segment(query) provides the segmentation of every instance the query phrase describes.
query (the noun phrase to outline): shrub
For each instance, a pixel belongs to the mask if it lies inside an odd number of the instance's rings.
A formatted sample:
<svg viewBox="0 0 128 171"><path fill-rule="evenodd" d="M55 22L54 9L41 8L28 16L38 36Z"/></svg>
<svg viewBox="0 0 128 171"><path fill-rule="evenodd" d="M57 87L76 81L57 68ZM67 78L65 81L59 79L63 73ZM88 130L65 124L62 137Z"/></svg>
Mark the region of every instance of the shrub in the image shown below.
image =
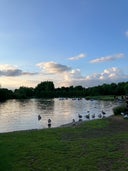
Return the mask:
<svg viewBox="0 0 128 171"><path fill-rule="evenodd" d="M126 106L124 105L119 105L121 106L114 107L113 110L114 115L120 115L122 113L120 112L125 112L126 110Z"/></svg>

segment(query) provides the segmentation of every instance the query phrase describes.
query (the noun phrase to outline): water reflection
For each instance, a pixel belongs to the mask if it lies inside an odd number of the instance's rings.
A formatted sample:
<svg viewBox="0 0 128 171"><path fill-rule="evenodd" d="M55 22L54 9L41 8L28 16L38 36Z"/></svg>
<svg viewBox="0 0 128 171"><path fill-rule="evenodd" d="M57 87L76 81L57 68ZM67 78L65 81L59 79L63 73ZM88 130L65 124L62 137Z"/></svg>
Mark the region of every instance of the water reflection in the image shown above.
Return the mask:
<svg viewBox="0 0 128 171"><path fill-rule="evenodd" d="M37 108L39 108L41 110L53 111L54 109L54 99L36 99L37 104Z"/></svg>
<svg viewBox="0 0 128 171"><path fill-rule="evenodd" d="M39 128L43 128L50 127L52 126L52 122L54 119L54 104L55 106L54 101L54 99L35 99L36 105L36 110L41 117L41 119L39 121ZM51 120L50 124L49 121L49 120Z"/></svg>
<svg viewBox="0 0 128 171"><path fill-rule="evenodd" d="M113 114L112 108L118 104L111 101L102 101L92 100L94 101L82 99L83 100L74 100L70 99L66 100L52 99L26 99L24 100L9 100L3 103L0 103L0 132L7 132L19 130L35 129L48 128L48 124L50 123L52 128L53 127L57 127L63 124L64 124L68 123L73 121L72 120L78 121L79 119L79 113L82 117L82 120L96 119L101 118L98 116L102 116L102 110L106 112L105 116L107 117ZM41 119L39 121L38 117L40 115ZM49 118L52 122L48 122ZM89 115L89 117L86 116Z"/></svg>

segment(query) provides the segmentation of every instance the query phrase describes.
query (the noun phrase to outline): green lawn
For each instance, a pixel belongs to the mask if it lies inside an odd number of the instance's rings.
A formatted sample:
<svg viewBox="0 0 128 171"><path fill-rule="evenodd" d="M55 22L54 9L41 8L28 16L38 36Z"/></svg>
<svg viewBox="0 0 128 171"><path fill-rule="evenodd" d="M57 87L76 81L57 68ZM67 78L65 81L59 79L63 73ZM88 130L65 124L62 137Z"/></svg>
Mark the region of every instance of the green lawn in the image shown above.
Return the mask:
<svg viewBox="0 0 128 171"><path fill-rule="evenodd" d="M0 134L0 171L127 171L128 169L128 120L124 120L120 118L115 117L100 120L96 120L82 123L82 124L75 127L71 127L55 128L40 130L24 131L9 133Z"/></svg>

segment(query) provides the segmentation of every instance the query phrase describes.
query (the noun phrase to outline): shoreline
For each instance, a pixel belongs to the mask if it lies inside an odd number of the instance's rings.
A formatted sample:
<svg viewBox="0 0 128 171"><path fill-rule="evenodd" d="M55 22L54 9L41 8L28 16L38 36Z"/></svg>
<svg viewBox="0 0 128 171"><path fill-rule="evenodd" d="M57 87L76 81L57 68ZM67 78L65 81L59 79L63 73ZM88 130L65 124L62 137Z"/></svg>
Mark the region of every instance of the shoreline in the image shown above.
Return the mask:
<svg viewBox="0 0 128 171"><path fill-rule="evenodd" d="M84 120L80 121L72 122L58 126L61 128L62 127L73 127L81 125L83 123L95 120L100 120L108 118L119 118L117 117L113 114L114 115L110 115L110 116L98 119L97 117L97 119L89 120Z"/></svg>
<svg viewBox="0 0 128 171"><path fill-rule="evenodd" d="M68 123L66 124L60 125L60 127L73 127L81 125L83 123L91 121L93 120L82 120L81 121L77 121ZM92 119L94 120L98 120L96 119ZM107 118L107 117L106 116L106 118Z"/></svg>

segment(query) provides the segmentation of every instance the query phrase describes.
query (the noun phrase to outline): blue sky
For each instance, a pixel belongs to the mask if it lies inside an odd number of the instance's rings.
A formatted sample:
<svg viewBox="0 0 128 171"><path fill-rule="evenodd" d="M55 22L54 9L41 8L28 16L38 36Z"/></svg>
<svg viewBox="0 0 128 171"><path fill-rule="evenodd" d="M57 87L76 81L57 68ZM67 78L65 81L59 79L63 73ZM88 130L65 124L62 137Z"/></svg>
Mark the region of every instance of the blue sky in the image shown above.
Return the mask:
<svg viewBox="0 0 128 171"><path fill-rule="evenodd" d="M34 87L42 81L48 80L53 81L56 87L75 85L81 85L85 87L93 86L105 83L128 81L128 4L128 0L50 0L0 0L0 83L2 87L10 88L13 89L22 86Z"/></svg>

